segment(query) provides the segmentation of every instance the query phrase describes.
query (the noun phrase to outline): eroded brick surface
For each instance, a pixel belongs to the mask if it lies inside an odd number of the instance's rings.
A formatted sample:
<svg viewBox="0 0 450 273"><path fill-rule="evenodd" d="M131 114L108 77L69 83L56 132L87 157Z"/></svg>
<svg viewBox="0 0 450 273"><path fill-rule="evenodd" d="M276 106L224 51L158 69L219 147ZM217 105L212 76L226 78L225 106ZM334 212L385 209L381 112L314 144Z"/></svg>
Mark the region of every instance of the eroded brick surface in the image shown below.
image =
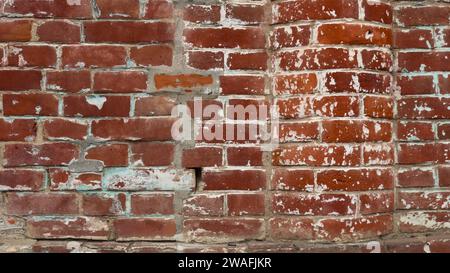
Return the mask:
<svg viewBox="0 0 450 273"><path fill-rule="evenodd" d="M450 80L450 5L444 1L334 0L202 0L198 1L170 0L50 0L46 1L0 0L0 251L23 252L427 252L450 252L450 188ZM254 116L233 114L227 106L276 106L269 118L280 117L279 144L272 149L265 149L262 133L245 133L242 139L210 139L202 135L187 143L174 138L171 130L177 119L171 115L173 106L184 105L194 111L196 97L203 98L202 110L212 107L223 107L216 117L207 115L196 119L201 128L222 136L239 133L240 128L225 126L234 122L243 124L246 130L259 121ZM221 124L210 128L207 123L217 117Z"/></svg>

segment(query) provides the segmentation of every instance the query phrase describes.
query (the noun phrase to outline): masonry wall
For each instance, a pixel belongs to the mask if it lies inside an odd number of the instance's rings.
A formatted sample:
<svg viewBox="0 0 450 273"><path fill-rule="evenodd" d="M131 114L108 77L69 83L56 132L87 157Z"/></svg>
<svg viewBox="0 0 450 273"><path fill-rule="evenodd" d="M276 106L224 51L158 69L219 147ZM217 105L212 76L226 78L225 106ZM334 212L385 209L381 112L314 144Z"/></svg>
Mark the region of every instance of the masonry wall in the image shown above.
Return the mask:
<svg viewBox="0 0 450 273"><path fill-rule="evenodd" d="M0 147L0 251L16 252L116 251L123 252L343 252L450 252L449 222L450 186L448 163L450 159L448 138L450 134L448 93L450 4L437 1L303 0L242 0L177 1L155 0L0 0L0 92L1 96ZM260 130L256 135L246 134L244 139L212 140L203 135L191 141L175 141L170 131L177 119L170 114L175 105L184 105L193 110L199 96L203 106L214 105L226 108L219 113L220 124L210 127L207 116L193 119L206 130L225 135L231 131L226 125L238 123L248 127L262 122L253 117L233 115L226 106L276 106L280 121L280 144L270 151Z"/></svg>

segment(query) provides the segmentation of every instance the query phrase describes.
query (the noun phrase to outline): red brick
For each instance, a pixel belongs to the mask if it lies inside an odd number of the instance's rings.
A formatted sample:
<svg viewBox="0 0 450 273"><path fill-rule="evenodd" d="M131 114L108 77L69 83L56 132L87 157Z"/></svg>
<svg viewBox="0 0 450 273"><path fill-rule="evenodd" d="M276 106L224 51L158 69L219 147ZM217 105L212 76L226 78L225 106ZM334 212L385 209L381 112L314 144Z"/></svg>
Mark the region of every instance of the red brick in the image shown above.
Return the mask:
<svg viewBox="0 0 450 273"><path fill-rule="evenodd" d="M165 116L170 115L173 108L176 104L175 100L169 97L163 96L150 96L148 97L139 97L135 99L135 116Z"/></svg>
<svg viewBox="0 0 450 273"><path fill-rule="evenodd" d="M113 18L120 19L131 18L135 19L139 17L140 5L138 0L98 0L96 2L99 12L98 18Z"/></svg>
<svg viewBox="0 0 450 273"><path fill-rule="evenodd" d="M250 121L265 120L270 118L270 106L268 100L256 99L244 99L234 98L228 100L228 104L226 107L226 115L227 119L234 120L246 120Z"/></svg>
<svg viewBox="0 0 450 273"><path fill-rule="evenodd" d="M73 46L66 46L62 47L62 66L66 68L105 68L109 67L122 66L126 64L126 53L125 48L120 46L98 45L93 46L93 45L75 45Z"/></svg>
<svg viewBox="0 0 450 273"><path fill-rule="evenodd" d="M224 67L224 56L223 52L218 52L198 51L189 51L187 54L187 64L191 67L197 69L203 70L218 69L223 69Z"/></svg>
<svg viewBox="0 0 450 273"><path fill-rule="evenodd" d="M264 22L264 5L248 5L238 4L234 5L229 3L226 7L226 19L237 20L245 24L256 24Z"/></svg>
<svg viewBox="0 0 450 273"><path fill-rule="evenodd" d="M364 112L365 116L376 118L385 118L392 119L394 115L394 101L393 99L389 97L384 97L368 96L364 98Z"/></svg>
<svg viewBox="0 0 450 273"><path fill-rule="evenodd" d="M41 166L64 165L68 165L73 160L77 158L79 154L78 147L69 143L45 143L37 145L27 144L6 144L5 147L4 154L5 166L13 167L16 166L31 166L36 165ZM60 152L64 150L64 154Z"/></svg>
<svg viewBox="0 0 450 273"><path fill-rule="evenodd" d="M172 140L171 132L171 128L175 120L171 118L149 118L151 119L138 118L134 119L129 119L125 120L121 119L110 119L93 121L92 126L92 133L94 137L102 139L117 140L142 140L157 141Z"/></svg>
<svg viewBox="0 0 450 273"><path fill-rule="evenodd" d="M436 162L441 164L445 164L450 162L450 144L448 143L437 143L435 144L436 154Z"/></svg>
<svg viewBox="0 0 450 273"><path fill-rule="evenodd" d="M10 46L8 49L9 54L8 57L8 66L27 67L37 67L42 68L55 67L56 63L56 51L54 47L48 46Z"/></svg>
<svg viewBox="0 0 450 273"><path fill-rule="evenodd" d="M279 132L279 138L280 142L284 143L295 142L304 142L313 140L318 138L319 134L319 122L287 122L285 123L280 123Z"/></svg>
<svg viewBox="0 0 450 273"><path fill-rule="evenodd" d="M15 0L13 1L9 1L5 3L4 10L5 13L16 14L27 16L31 16L39 18L80 18L78 19L92 18L91 9L91 4L89 0L78 0L74 5L71 1L51 0L47 1L31 0Z"/></svg>
<svg viewBox="0 0 450 273"><path fill-rule="evenodd" d="M263 154L260 148L256 147L228 147L227 150L227 161L228 165L233 166L262 166L263 164L262 159L263 161Z"/></svg>
<svg viewBox="0 0 450 273"><path fill-rule="evenodd" d="M381 213L385 213L392 212L394 208L394 192L382 192L380 193L366 193L360 195L360 213L364 215L370 214Z"/></svg>
<svg viewBox="0 0 450 273"><path fill-rule="evenodd" d="M314 70L324 69L355 68L358 66L355 53L353 49L337 48L321 48L319 49L306 49L279 53L277 57L280 69L287 71Z"/></svg>
<svg viewBox="0 0 450 273"><path fill-rule="evenodd" d="M39 191L42 187L44 183L44 172L37 170L13 170L10 169L6 170L0 170L0 191L6 190L7 191L11 190L16 191Z"/></svg>
<svg viewBox="0 0 450 273"><path fill-rule="evenodd" d="M31 119L6 119L2 118L0 121L0 141L33 141L36 137L37 129L37 125L35 121Z"/></svg>
<svg viewBox="0 0 450 273"><path fill-rule="evenodd" d="M130 53L130 58L136 65L145 67L148 66L171 66L173 57L173 51L170 46L162 45L150 45L146 46L142 46L136 47L131 48Z"/></svg>
<svg viewBox="0 0 450 273"><path fill-rule="evenodd" d="M399 122L397 126L397 139L407 141L419 141L434 140L434 131L431 123L421 122L408 122Z"/></svg>
<svg viewBox="0 0 450 273"><path fill-rule="evenodd" d="M376 2L368 0L364 0L362 3L363 12L364 16L364 20L369 21L373 21L380 22L386 24L391 24L393 15L392 4L388 3Z"/></svg>
<svg viewBox="0 0 450 273"><path fill-rule="evenodd" d="M120 215L124 213L125 209L126 195L123 193L114 194L102 193L95 193L91 194L84 194L82 197L82 209L84 215L93 216L101 216Z"/></svg>
<svg viewBox="0 0 450 273"><path fill-rule="evenodd" d="M260 215L264 215L265 211L265 197L263 193L256 193L254 194L228 194L227 197L228 212L229 216L239 216L250 215L255 216Z"/></svg>
<svg viewBox="0 0 450 273"><path fill-rule="evenodd" d="M223 153L222 148L218 147L197 147L189 149L184 149L182 153L182 166L188 168L222 166L223 162Z"/></svg>
<svg viewBox="0 0 450 273"><path fill-rule="evenodd" d="M398 114L398 118L419 119L446 119L450 117L450 99L443 97L442 98L436 97L424 97L422 98L403 98L399 100L397 104Z"/></svg>
<svg viewBox="0 0 450 273"><path fill-rule="evenodd" d="M77 214L79 210L78 207L78 202L76 194L68 193L9 193L7 196L6 209L8 214L13 215L64 215Z"/></svg>
<svg viewBox="0 0 450 273"><path fill-rule="evenodd" d="M353 195L339 194L331 194L309 195L294 193L277 193L272 196L272 209L275 214L290 215L334 215L332 216L341 215L351 215L355 214L356 208L356 199Z"/></svg>
<svg viewBox="0 0 450 273"><path fill-rule="evenodd" d="M183 230L189 240L200 241L219 241L223 242L256 239L262 238L264 230L263 220L257 219L188 219L183 221Z"/></svg>
<svg viewBox="0 0 450 273"><path fill-rule="evenodd" d="M400 187L430 187L434 185L434 175L432 170L430 169L425 169L417 168L415 169L402 169L398 171L398 183Z"/></svg>
<svg viewBox="0 0 450 273"><path fill-rule="evenodd" d="M163 0L151 0L153 1L148 1L144 8L145 11L144 16L145 19L160 19L171 18L173 17L174 9L174 4L169 1Z"/></svg>
<svg viewBox="0 0 450 273"><path fill-rule="evenodd" d="M40 90L42 76L40 71L28 70L0 70L0 90L11 91ZM22 79L28 79L25 81Z"/></svg>
<svg viewBox="0 0 450 273"><path fill-rule="evenodd" d="M403 191L398 193L398 201L399 209L424 210L435 210L448 209L449 205L447 201L450 197L450 193L446 192L427 191L413 192L407 192Z"/></svg>
<svg viewBox="0 0 450 273"><path fill-rule="evenodd" d="M190 22L197 23L207 24L210 23L216 23L220 21L220 13L221 7L218 5L187 5L183 11L183 19Z"/></svg>
<svg viewBox="0 0 450 273"><path fill-rule="evenodd" d="M98 218L88 217L66 217L62 219L33 218L27 221L27 233L32 238L40 238L63 239L71 238L78 239L84 239L105 240L109 238L111 231L107 221Z"/></svg>
<svg viewBox="0 0 450 273"><path fill-rule="evenodd" d="M399 144L398 149L398 164L414 164L421 163L436 162L436 150L434 144Z"/></svg>
<svg viewBox="0 0 450 273"><path fill-rule="evenodd" d="M3 94L3 111L4 115L9 116L31 115L36 116L58 116L58 98L52 94L34 93L29 93L27 94Z"/></svg>
<svg viewBox="0 0 450 273"><path fill-rule="evenodd" d="M30 41L32 36L32 21L28 20L3 20L0 23L0 41L5 42L13 42L11 41L23 42Z"/></svg>
<svg viewBox="0 0 450 273"><path fill-rule="evenodd" d="M449 24L450 10L448 7L436 6L405 6L399 8L396 15L396 20L398 24L406 26L432 25L445 25Z"/></svg>
<svg viewBox="0 0 450 273"><path fill-rule="evenodd" d="M50 183L50 189L54 191L77 190L101 190L102 186L102 175L98 173L79 173L71 172L66 169L60 168L53 168L49 169Z"/></svg>
<svg viewBox="0 0 450 273"><path fill-rule="evenodd" d="M116 234L118 240L156 240L156 241L172 239L176 232L176 224L174 219L158 218L124 218L114 220L114 226Z"/></svg>
<svg viewBox="0 0 450 273"><path fill-rule="evenodd" d="M361 45L367 45L390 46L392 42L392 32L390 28L357 24L350 24L337 23L333 24L323 24L318 27L318 42L324 44L338 44Z"/></svg>
<svg viewBox="0 0 450 273"><path fill-rule="evenodd" d="M347 219L328 219L320 220L318 225L319 229L317 233L317 238L322 240L333 241L346 241L377 237L390 233L393 229L393 219L391 215L383 215L366 216L366 217Z"/></svg>
<svg viewBox="0 0 450 273"><path fill-rule="evenodd" d="M324 121L322 124L323 128L322 137L322 142L352 142L375 141L390 141L392 136L392 127L391 123L381 122L364 121L352 120L331 120L329 121Z"/></svg>
<svg viewBox="0 0 450 273"><path fill-rule="evenodd" d="M72 44L79 43L81 39L81 28L79 24L73 23L69 21L46 21L38 25L36 32L37 38L38 36L38 41L43 42L57 43Z"/></svg>
<svg viewBox="0 0 450 273"><path fill-rule="evenodd" d="M280 94L278 95L287 94L307 94L314 93L318 85L318 80L316 74L310 73L304 74L295 74L276 76L275 79L275 86L274 90L275 94Z"/></svg>
<svg viewBox="0 0 450 273"><path fill-rule="evenodd" d="M436 28L434 32L434 36L436 41L435 40L434 45L436 48L443 47L448 47L450 44L450 28L446 27L439 27L441 28Z"/></svg>
<svg viewBox="0 0 450 273"><path fill-rule="evenodd" d="M130 158L133 164L137 166L164 166L171 165L174 159L174 154L175 146L171 143L135 143L137 144L132 144Z"/></svg>
<svg viewBox="0 0 450 273"><path fill-rule="evenodd" d="M269 39L271 48L276 49L294 47L301 46L305 46L309 44L311 35L311 31L309 26L286 26L284 27L278 27L274 28L273 32L270 33Z"/></svg>
<svg viewBox="0 0 450 273"><path fill-rule="evenodd" d="M292 191L290 190L301 191L307 191L312 192L314 188L314 175L312 170L304 170L292 169L276 168L273 173L271 177L271 186L273 190L285 190Z"/></svg>
<svg viewBox="0 0 450 273"><path fill-rule="evenodd" d="M439 167L438 170L439 181L439 185L442 187L449 187L450 185L450 168L446 167Z"/></svg>
<svg viewBox="0 0 450 273"><path fill-rule="evenodd" d="M370 50L364 49L359 52L361 52L362 62L362 67L366 69L386 71L391 71L393 67L393 60L392 53L389 51L383 50Z"/></svg>
<svg viewBox="0 0 450 273"><path fill-rule="evenodd" d="M213 84L213 79L211 75L206 76L197 74L182 74L174 75L162 74L158 74L154 76L155 85L156 89L175 88L193 88L207 86Z"/></svg>
<svg viewBox="0 0 450 273"><path fill-rule="evenodd" d="M302 20L322 20L342 18L358 18L358 2L354 0L306 0L298 0L292 1L280 2L274 5L274 10L275 10L273 18L274 23L284 23Z"/></svg>
<svg viewBox="0 0 450 273"><path fill-rule="evenodd" d="M357 97L349 96L325 96L321 97L317 97L314 101L314 109L315 113L319 116L334 117L350 117L359 115L359 102Z"/></svg>
<svg viewBox="0 0 450 273"><path fill-rule="evenodd" d="M438 78L438 86L440 94L450 94L450 81L448 75L439 75Z"/></svg>
<svg viewBox="0 0 450 273"><path fill-rule="evenodd" d="M261 53L230 53L228 57L227 63L227 67L232 70L267 70L267 62L268 58L267 53L263 52Z"/></svg>
<svg viewBox="0 0 450 273"><path fill-rule="evenodd" d="M391 78L389 75L374 73L364 73L342 72L330 72L325 74L325 82L324 86L326 91L331 92L348 92L371 93L376 93L389 94L391 86Z"/></svg>
<svg viewBox="0 0 450 273"><path fill-rule="evenodd" d="M183 215L190 216L222 216L224 213L224 195L201 194L197 194L187 199L183 200Z"/></svg>
<svg viewBox="0 0 450 273"><path fill-rule="evenodd" d="M437 130L438 136L439 139L444 140L448 140L450 137L450 124L446 123L444 124L438 124Z"/></svg>
<svg viewBox="0 0 450 273"><path fill-rule="evenodd" d="M103 42L122 43L148 43L169 42L173 40L175 30L174 25L170 23L160 22L149 23L134 21L136 22L114 21L97 21L93 22L86 22L84 25L85 42L90 42L99 43Z"/></svg>
<svg viewBox="0 0 450 273"><path fill-rule="evenodd" d="M170 214L174 214L174 195L172 194L160 193L162 194L135 194L131 195L131 213L135 215L141 215L160 214L165 215Z"/></svg>
<svg viewBox="0 0 450 273"><path fill-rule="evenodd" d="M71 117L102 117L106 116L117 117L125 117L129 116L130 112L130 97L126 96L90 96L70 95L65 97L64 98L64 115Z"/></svg>
<svg viewBox="0 0 450 273"><path fill-rule="evenodd" d="M98 160L102 161L105 167L122 166L128 166L128 144L107 144L105 145L95 146L89 147L86 151L85 158L87 159Z"/></svg>
<svg viewBox="0 0 450 273"><path fill-rule="evenodd" d="M394 147L390 144L386 144L380 143L382 144L365 144L363 147L363 163L369 165L392 165L394 162L395 157L394 156Z"/></svg>
<svg viewBox="0 0 450 273"><path fill-rule="evenodd" d="M93 88L94 92L101 93L131 93L143 91L147 91L147 73L140 71L123 71L119 72L98 72L94 74L93 83Z"/></svg>
<svg viewBox="0 0 450 273"><path fill-rule="evenodd" d="M224 170L222 171L204 171L202 175L202 179L204 184L204 190L255 190L264 189L266 185L266 175L264 170Z"/></svg>
<svg viewBox="0 0 450 273"><path fill-rule="evenodd" d="M259 95L264 94L265 90L265 81L264 77L256 76L220 76L220 90L222 94L227 95L233 94L244 95Z"/></svg>
<svg viewBox="0 0 450 273"><path fill-rule="evenodd" d="M263 30L259 27L235 28L221 27L223 28L198 28L194 29L190 28L186 28L183 33L185 42L188 46L202 48L230 48L253 49L262 49L265 45L265 39Z"/></svg>
<svg viewBox="0 0 450 273"><path fill-rule="evenodd" d="M435 93L435 86L433 82L433 76L397 76L397 85L400 89L402 95L406 95L427 94L431 94Z"/></svg>
<svg viewBox="0 0 450 273"><path fill-rule="evenodd" d="M195 100L195 98L192 100L187 100L186 105L189 109L191 113L191 117L194 118L200 118L203 120L209 120L213 118L223 118L223 113L219 112L223 109L225 109L223 104L221 101L214 99L209 99ZM213 114L209 113L209 110L213 110Z"/></svg>
<svg viewBox="0 0 450 273"><path fill-rule="evenodd" d="M433 35L432 31L428 29L399 29L394 32L395 39L394 40L394 47L402 49L411 48L421 48L426 49L434 47Z"/></svg>
<svg viewBox="0 0 450 273"><path fill-rule="evenodd" d="M448 62L450 56L450 52L444 52L438 51L440 52L398 52L398 71L400 72L404 71L409 72L419 71L423 72L432 71L450 71L450 62Z"/></svg>
<svg viewBox="0 0 450 273"><path fill-rule="evenodd" d="M88 125L84 122L74 120L62 119L52 119L44 121L44 138L48 140L53 140L57 139L64 140L81 140L86 139L87 135Z"/></svg>
<svg viewBox="0 0 450 273"><path fill-rule="evenodd" d="M269 231L270 235L273 239L290 240L298 240L305 239L303 240L313 239L314 235L314 224L312 219L303 217L301 218L291 218L293 217L286 218L282 218L279 217L275 218L271 218L269 221Z"/></svg>
<svg viewBox="0 0 450 273"><path fill-rule="evenodd" d="M393 189L393 173L388 169L351 169L349 170L328 170L320 171L317 175L317 186L326 191L363 191L374 190Z"/></svg>
<svg viewBox="0 0 450 273"><path fill-rule="evenodd" d="M398 224L400 232L409 233L427 232L438 231L448 231L448 223L450 219L450 215L449 212L443 211L436 212L432 211L431 212L417 211L413 211L400 214Z"/></svg>
<svg viewBox="0 0 450 273"><path fill-rule="evenodd" d="M48 71L46 75L47 75L47 82L46 89L49 90L68 92L73 93L90 90L91 86L91 77L89 71L84 70L82 71Z"/></svg>
<svg viewBox="0 0 450 273"><path fill-rule="evenodd" d="M361 158L360 150L359 146L351 145L349 144L344 146L340 145L292 146L287 146L274 150L272 154L272 164L276 166L293 166L297 165L304 166L356 166L360 164Z"/></svg>

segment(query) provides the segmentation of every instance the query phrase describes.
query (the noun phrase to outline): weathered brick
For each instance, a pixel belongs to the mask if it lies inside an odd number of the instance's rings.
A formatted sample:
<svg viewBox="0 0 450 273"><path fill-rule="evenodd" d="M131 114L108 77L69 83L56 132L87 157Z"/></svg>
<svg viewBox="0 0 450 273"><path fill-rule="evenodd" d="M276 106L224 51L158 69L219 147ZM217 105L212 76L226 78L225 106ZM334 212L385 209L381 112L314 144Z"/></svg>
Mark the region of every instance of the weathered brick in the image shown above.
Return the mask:
<svg viewBox="0 0 450 273"><path fill-rule="evenodd" d="M257 190L264 189L266 185L265 170L224 170L222 171L204 171L202 175L202 179L204 184L204 190Z"/></svg>
<svg viewBox="0 0 450 273"><path fill-rule="evenodd" d="M44 122L44 135L45 139L52 140L84 140L87 136L88 125L84 122L76 121L78 120L60 119L52 119Z"/></svg>
<svg viewBox="0 0 450 273"><path fill-rule="evenodd" d="M174 195L172 194L160 193L162 194L133 194L131 197L131 213L137 215L141 215L160 214L165 215L170 214L174 214Z"/></svg>
<svg viewBox="0 0 450 273"><path fill-rule="evenodd" d="M104 144L106 145L93 146L89 147L86 151L85 156L86 159L99 160L103 162L104 166L108 167L119 166L124 166L128 165L128 144Z"/></svg>
<svg viewBox="0 0 450 273"><path fill-rule="evenodd" d="M102 68L109 67L122 66L126 64L126 53L125 48L120 46L98 45L74 45L72 46L66 46L62 47L62 54L61 59L63 67L68 68Z"/></svg>
<svg viewBox="0 0 450 273"><path fill-rule="evenodd" d="M58 99L55 95L46 93L28 93L24 94L3 94L3 111L4 115L9 116L24 116L28 115L37 116L58 116Z"/></svg>
<svg viewBox="0 0 450 273"><path fill-rule="evenodd" d="M174 219L158 218L124 218L114 220L114 226L116 234L118 240L153 240L157 241L164 240L168 240L172 239L176 232L176 225Z"/></svg>
<svg viewBox="0 0 450 273"><path fill-rule="evenodd" d="M73 160L77 158L79 153L78 147L73 144L60 142L62 143L47 143L35 145L31 144L6 144L4 150L4 165L9 167L20 166L29 166L38 165L42 166L67 165ZM59 152L64 150L64 153Z"/></svg>
<svg viewBox="0 0 450 273"><path fill-rule="evenodd" d="M37 128L37 124L34 120L30 119L0 119L0 141L32 141L36 138Z"/></svg>
<svg viewBox="0 0 450 273"><path fill-rule="evenodd" d="M18 191L37 191L41 189L44 183L44 174L42 171L34 170L0 170L0 191L7 191L11 190Z"/></svg>
<svg viewBox="0 0 450 273"><path fill-rule="evenodd" d="M148 43L169 42L173 40L174 36L174 25L170 23L158 22L151 23L134 21L135 22L115 21L96 21L94 22L86 22L84 25L84 31L86 42L100 43L104 42L106 43L110 42L115 43Z"/></svg>
<svg viewBox="0 0 450 273"><path fill-rule="evenodd" d="M31 218L27 223L27 233L32 238L44 238L66 239L70 238L77 239L83 239L106 240L109 238L111 231L107 221L99 218L89 217L65 217L63 218L56 218L52 219L42 218Z"/></svg>
<svg viewBox="0 0 450 273"><path fill-rule="evenodd" d="M40 71L30 70L0 70L0 90L5 91L19 91L36 90L40 90L41 86L41 82L42 76ZM28 80L23 81L24 77Z"/></svg>
<svg viewBox="0 0 450 273"><path fill-rule="evenodd" d="M171 165L174 159L174 154L175 146L170 143L142 143L131 144L130 158L132 162L135 166L164 166Z"/></svg>
<svg viewBox="0 0 450 273"><path fill-rule="evenodd" d="M37 27L36 34L40 42L60 43L71 44L75 44L80 42L81 38L81 28L79 24L68 21L62 20L56 20L54 21L46 21L41 24Z"/></svg>
<svg viewBox="0 0 450 273"><path fill-rule="evenodd" d="M75 194L67 193L8 193L7 198L6 209L8 214L13 215L66 215L77 214L79 210L77 197Z"/></svg>
<svg viewBox="0 0 450 273"><path fill-rule="evenodd" d="M128 117L130 114L130 96L92 96L72 95L64 97L63 103L63 107L64 115L70 117Z"/></svg>

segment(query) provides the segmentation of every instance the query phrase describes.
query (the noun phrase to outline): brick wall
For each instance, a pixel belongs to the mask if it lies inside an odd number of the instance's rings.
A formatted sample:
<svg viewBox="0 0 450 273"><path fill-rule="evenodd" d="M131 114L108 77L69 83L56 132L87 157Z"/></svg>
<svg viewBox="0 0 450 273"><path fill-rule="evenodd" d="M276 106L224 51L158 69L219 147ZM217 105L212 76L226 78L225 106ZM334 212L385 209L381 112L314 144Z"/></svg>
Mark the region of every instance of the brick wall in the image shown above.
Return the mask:
<svg viewBox="0 0 450 273"><path fill-rule="evenodd" d="M0 0L0 160L0 250L15 252L103 251L154 252L249 252L284 251L409 252L450 251L450 221L449 160L450 112L448 72L450 68L450 4L436 1L304 0L214 0L200 1L136 0ZM208 116L193 118L203 131L222 135L255 125L259 130L256 134L246 133L243 139L212 140L203 135L187 142L175 140L171 129L178 119L170 114L175 105L184 105L195 111L198 98L202 98L202 109L211 106L221 107L213 127ZM279 143L271 151L262 137L262 121L254 117L234 115L228 106L274 106L269 123L279 116Z"/></svg>

